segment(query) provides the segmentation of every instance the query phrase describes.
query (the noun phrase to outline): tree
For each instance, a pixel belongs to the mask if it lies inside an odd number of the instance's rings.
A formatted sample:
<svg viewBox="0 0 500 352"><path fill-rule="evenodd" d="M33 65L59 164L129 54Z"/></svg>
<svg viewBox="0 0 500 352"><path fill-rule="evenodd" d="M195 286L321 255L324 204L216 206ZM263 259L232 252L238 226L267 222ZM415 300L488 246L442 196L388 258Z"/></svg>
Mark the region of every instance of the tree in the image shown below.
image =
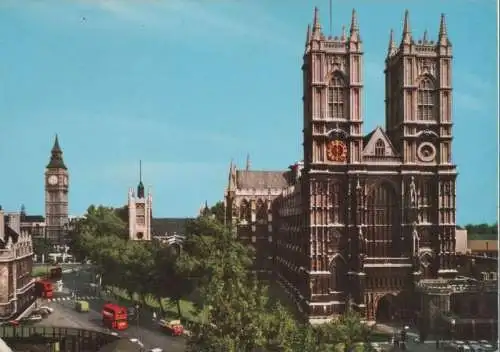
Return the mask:
<svg viewBox="0 0 500 352"><path fill-rule="evenodd" d="M180 257L179 266L185 269L196 282L199 296L205 298L198 304L198 311L206 313L206 321L195 324L191 327L193 334L189 341L190 349L194 351L250 351L257 347L265 346L266 338L263 328L266 324L266 315L268 302L266 290L249 270L252 263L252 250L244 245L234 237L233 233L226 228L217 220L210 217L200 217L189 224L182 257Z"/></svg>
<svg viewBox="0 0 500 352"><path fill-rule="evenodd" d="M152 293L156 296L160 303L161 309L165 311L162 302L162 298L168 297L170 301L176 304L179 318L183 317L180 304L181 300L189 296L194 288L193 283L190 279L188 273L184 272L182 267L177 265L179 257L179 253L173 245L156 245L153 253L154 259L154 268L152 274L152 281L153 285L151 285Z"/></svg>
<svg viewBox="0 0 500 352"><path fill-rule="evenodd" d="M357 345L368 342L370 338L371 332L370 328L363 323L360 315L351 308L351 304L348 303L346 312L331 322L316 327L315 332L317 340L317 345L325 349L320 349L319 351L330 348L345 350L351 350ZM365 344L364 350L370 350L369 345Z"/></svg>
<svg viewBox="0 0 500 352"><path fill-rule="evenodd" d="M33 252L38 256L44 255L46 258L51 249L51 246L48 242L46 238L35 237L32 239L33 245Z"/></svg>
<svg viewBox="0 0 500 352"><path fill-rule="evenodd" d="M210 212L215 218L215 219L221 223L225 223L225 218L226 216L225 211L225 207L224 202L220 201L218 202L210 208Z"/></svg>
<svg viewBox="0 0 500 352"><path fill-rule="evenodd" d="M482 224L467 224L464 228L470 233L483 235L481 234L498 234L498 223L490 224L484 223Z"/></svg>
<svg viewBox="0 0 500 352"><path fill-rule="evenodd" d="M89 249L96 238L109 236L113 236L120 239L124 239L128 238L127 223L122 220L118 215L115 209L108 207L91 205L82 219L77 220L70 232L70 240L69 245L71 253L79 260L83 260L91 256Z"/></svg>

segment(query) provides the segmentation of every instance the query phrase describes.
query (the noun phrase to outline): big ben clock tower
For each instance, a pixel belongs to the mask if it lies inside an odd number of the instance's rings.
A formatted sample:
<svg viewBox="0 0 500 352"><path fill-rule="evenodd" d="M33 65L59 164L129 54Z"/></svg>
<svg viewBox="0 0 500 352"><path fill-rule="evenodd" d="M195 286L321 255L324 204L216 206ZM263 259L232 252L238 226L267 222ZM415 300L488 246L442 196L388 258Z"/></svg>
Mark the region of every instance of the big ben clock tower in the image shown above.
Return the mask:
<svg viewBox="0 0 500 352"><path fill-rule="evenodd" d="M57 135L56 135L53 147L51 151L51 159L46 167L45 178L45 211L47 238L53 243L62 243L63 236L68 219L68 199L69 179L67 167L64 163L62 154Z"/></svg>

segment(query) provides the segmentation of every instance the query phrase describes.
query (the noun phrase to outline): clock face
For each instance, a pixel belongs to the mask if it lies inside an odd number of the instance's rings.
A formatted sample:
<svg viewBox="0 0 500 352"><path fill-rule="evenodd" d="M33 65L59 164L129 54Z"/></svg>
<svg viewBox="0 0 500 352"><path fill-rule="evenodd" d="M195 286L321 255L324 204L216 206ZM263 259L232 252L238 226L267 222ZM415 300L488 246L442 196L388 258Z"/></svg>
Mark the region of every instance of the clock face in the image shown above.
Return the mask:
<svg viewBox="0 0 500 352"><path fill-rule="evenodd" d="M333 140L335 141L330 141L327 145L327 159L330 161L339 162L343 162L346 160L347 156L347 147L345 143L339 140Z"/></svg>
<svg viewBox="0 0 500 352"><path fill-rule="evenodd" d="M63 179L63 183L66 187L68 184L68 177L65 176Z"/></svg>
<svg viewBox="0 0 500 352"><path fill-rule="evenodd" d="M51 185L56 185L58 182L58 177L54 175L51 175L48 179L48 183Z"/></svg>

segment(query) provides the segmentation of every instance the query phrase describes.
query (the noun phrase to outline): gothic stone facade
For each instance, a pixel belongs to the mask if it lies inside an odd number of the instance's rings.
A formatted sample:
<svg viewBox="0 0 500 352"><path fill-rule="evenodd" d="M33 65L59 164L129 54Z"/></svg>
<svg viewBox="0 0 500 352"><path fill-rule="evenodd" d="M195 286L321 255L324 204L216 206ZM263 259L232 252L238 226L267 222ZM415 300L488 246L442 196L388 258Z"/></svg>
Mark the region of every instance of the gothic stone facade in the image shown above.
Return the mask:
<svg viewBox="0 0 500 352"><path fill-rule="evenodd" d="M28 308L35 301L34 288L34 280L31 275L33 260L33 252L31 236L26 232L20 230L21 216L19 213L5 215L0 207L0 321L11 319L17 314Z"/></svg>
<svg viewBox="0 0 500 352"><path fill-rule="evenodd" d="M343 312L347 303L351 304L370 320L385 316L390 319L392 314L385 304L378 305L380 300L395 302L405 300L415 293L415 284L421 279L450 278L455 275L455 187L457 172L452 160L451 74L452 66L452 47L447 35L445 19L442 15L437 41L430 41L425 33L422 39L415 40L411 32L408 12L405 13L402 38L397 47L391 32L385 66L386 117L384 130L379 127L365 136L362 129L363 48L355 10L352 15L349 35L343 33L338 37L327 37L323 34L317 9L312 26L308 27L303 64L303 163L296 164L288 171L252 171L248 162L246 170L238 170L231 164L226 199L229 220L236 224L239 236L256 247L259 269L275 272L305 315L315 319L325 319Z"/></svg>

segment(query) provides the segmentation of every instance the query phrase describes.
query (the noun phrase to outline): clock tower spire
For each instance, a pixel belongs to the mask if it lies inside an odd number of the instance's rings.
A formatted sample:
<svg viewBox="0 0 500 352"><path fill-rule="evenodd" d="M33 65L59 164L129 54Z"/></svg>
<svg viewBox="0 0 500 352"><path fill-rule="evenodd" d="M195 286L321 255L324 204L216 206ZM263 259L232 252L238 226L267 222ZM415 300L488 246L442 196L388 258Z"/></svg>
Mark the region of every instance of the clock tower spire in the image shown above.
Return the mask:
<svg viewBox="0 0 500 352"><path fill-rule="evenodd" d="M68 220L68 202L69 180L68 170L63 159L63 153L59 143L58 137L56 133L53 147L52 147L50 160L46 167L45 176L45 211L47 238L54 243L62 243L66 225Z"/></svg>

